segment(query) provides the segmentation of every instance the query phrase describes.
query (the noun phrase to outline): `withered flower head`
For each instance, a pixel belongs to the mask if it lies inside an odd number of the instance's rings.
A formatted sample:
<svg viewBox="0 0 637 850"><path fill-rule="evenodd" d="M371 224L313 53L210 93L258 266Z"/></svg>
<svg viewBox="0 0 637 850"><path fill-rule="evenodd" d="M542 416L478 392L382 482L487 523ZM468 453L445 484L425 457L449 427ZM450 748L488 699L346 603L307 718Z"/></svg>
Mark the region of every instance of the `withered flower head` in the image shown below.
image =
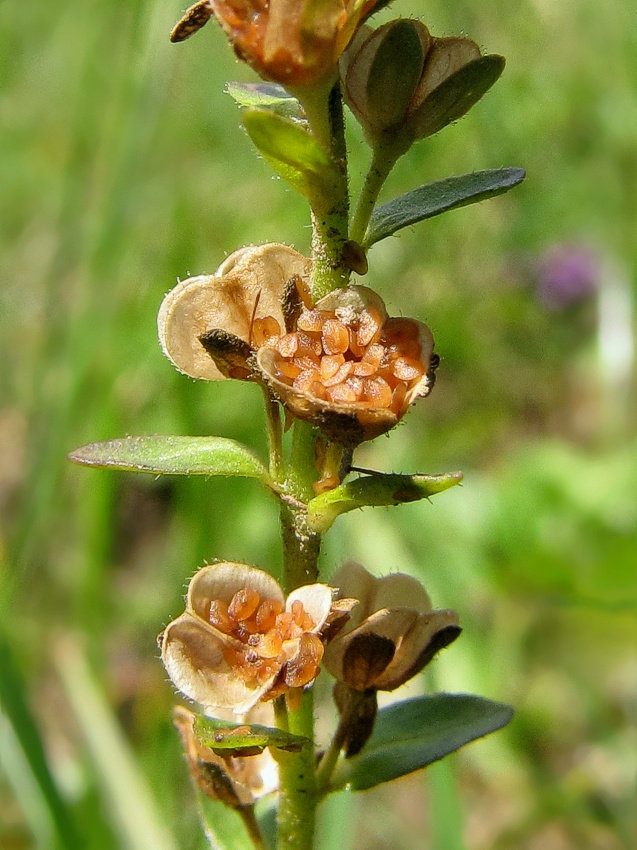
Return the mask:
<svg viewBox="0 0 637 850"><path fill-rule="evenodd" d="M178 370L194 378L209 380L222 380L228 377L247 378L250 370L245 362L253 347L258 347L270 333L279 335L284 325L282 302L284 290L289 280L306 275L309 261L299 253L282 244L272 243L261 246L242 248L229 256L213 275L201 275L182 281L165 296L158 315L158 332L163 351ZM218 361L214 360L199 339L209 333L218 347Z"/></svg>
<svg viewBox="0 0 637 850"><path fill-rule="evenodd" d="M327 646L324 659L325 666L336 679L355 691L380 690L393 691L422 670L438 651L452 642L460 633L457 614L451 610L432 610L429 597L422 585L413 577L398 572L378 579L358 564L351 562L344 565L333 577L331 583L337 588L339 597L353 597L359 600L346 626Z"/></svg>
<svg viewBox="0 0 637 850"><path fill-rule="evenodd" d="M286 599L276 580L267 573L240 563L223 562L200 569L189 584L185 613L169 624L159 638L162 660L173 683L183 694L208 709L229 708L236 714L244 714L261 700L273 698L292 689L303 688L315 679L323 654L322 630L330 617L332 605L332 589L325 584L313 584L296 589Z"/></svg>
<svg viewBox="0 0 637 850"><path fill-rule="evenodd" d="M319 427L330 439L353 446L384 433L395 426L416 399L428 395L433 385L437 357L433 354L434 342L430 329L423 323L411 318L389 318L381 297L366 287L350 286L330 293L313 307L303 309L297 319L294 332L271 338L258 350L257 361L259 371L274 393L292 414Z"/></svg>
<svg viewBox="0 0 637 850"><path fill-rule="evenodd" d="M252 0L210 0L194 4L173 32L172 40L183 40L205 23L209 14L213 14L224 30L238 57L253 67L262 78L293 86L304 86L330 76L334 72L340 56L350 41L359 23L378 6L385 5L386 0Z"/></svg>

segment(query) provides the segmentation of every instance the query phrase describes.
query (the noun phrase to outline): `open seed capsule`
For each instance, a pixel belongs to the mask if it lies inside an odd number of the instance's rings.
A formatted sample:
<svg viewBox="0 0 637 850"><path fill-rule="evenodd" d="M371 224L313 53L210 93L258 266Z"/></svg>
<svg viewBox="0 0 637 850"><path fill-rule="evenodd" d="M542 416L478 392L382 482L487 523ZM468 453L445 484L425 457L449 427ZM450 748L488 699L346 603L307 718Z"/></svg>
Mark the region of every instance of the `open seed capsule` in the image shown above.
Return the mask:
<svg viewBox="0 0 637 850"><path fill-rule="evenodd" d="M257 353L257 366L272 391L292 414L319 427L329 439L350 446L375 437L393 428L415 400L428 395L433 385L436 359L433 354L434 342L430 329L423 323L411 318L389 318L383 300L370 289L360 286L352 286L329 293L312 308L301 310L294 331L278 337L270 337Z"/></svg>

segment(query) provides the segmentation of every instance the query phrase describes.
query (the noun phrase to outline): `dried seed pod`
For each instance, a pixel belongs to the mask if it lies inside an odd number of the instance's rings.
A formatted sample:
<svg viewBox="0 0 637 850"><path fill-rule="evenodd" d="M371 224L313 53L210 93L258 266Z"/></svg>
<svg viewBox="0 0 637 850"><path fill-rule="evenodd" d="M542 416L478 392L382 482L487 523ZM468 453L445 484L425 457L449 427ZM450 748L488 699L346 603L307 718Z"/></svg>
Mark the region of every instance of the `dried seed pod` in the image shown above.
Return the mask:
<svg viewBox="0 0 637 850"><path fill-rule="evenodd" d="M283 292L289 279L307 276L309 261L299 253L282 244L272 243L262 246L239 249L225 260L214 275L202 275L182 281L165 296L158 315L158 332L163 351L178 370L194 378L208 380L222 380L228 376L228 369L240 364L234 363L224 371L220 368L199 339L218 329L252 346L251 336L255 320L272 319L280 330L285 329L282 305Z"/></svg>
<svg viewBox="0 0 637 850"><path fill-rule="evenodd" d="M257 353L257 368L273 392L292 414L319 427L329 439L351 447L392 429L416 399L427 395L433 386L436 357L433 353L433 337L428 327L415 319L389 317L382 299L370 289L360 286L352 286L329 293L312 308L299 311L296 329L262 346Z"/></svg>
<svg viewBox="0 0 637 850"><path fill-rule="evenodd" d="M204 26L213 15L213 10L208 0L200 0L189 7L184 14L171 31L170 38L171 42L175 43L183 41L187 39Z"/></svg>

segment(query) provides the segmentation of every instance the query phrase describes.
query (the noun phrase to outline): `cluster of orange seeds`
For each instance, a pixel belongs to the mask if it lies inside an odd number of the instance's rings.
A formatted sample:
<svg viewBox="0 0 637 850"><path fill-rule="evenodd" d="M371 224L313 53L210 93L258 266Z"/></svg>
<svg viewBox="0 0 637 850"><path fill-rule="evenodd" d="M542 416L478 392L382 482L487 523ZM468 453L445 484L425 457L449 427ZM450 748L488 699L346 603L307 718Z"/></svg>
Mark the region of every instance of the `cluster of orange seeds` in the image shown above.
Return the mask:
<svg viewBox="0 0 637 850"><path fill-rule="evenodd" d="M377 310L371 307L359 312L345 306L335 310L305 309L300 314L295 332L278 335L278 325L272 317L260 320L256 331L262 343L269 339L278 353L275 363L277 378L285 384L321 400L344 405L354 404L361 408L390 409L398 416L402 414L407 393L424 375L426 368L421 361L418 323L406 318L389 318L384 324Z"/></svg>
<svg viewBox="0 0 637 850"><path fill-rule="evenodd" d="M303 687L316 677L324 649L321 638L311 632L315 624L299 600L294 601L289 612L284 610L283 604L278 599L266 599L262 601L258 592L252 588L245 588L234 594L229 604L217 599L210 602L209 621L218 630L238 640L245 645L245 650L227 646L223 655L227 664L240 675L249 686L259 687L279 671L284 670L280 681L264 698L273 698L289 688ZM298 639L298 650L289 661L284 651L284 642Z"/></svg>

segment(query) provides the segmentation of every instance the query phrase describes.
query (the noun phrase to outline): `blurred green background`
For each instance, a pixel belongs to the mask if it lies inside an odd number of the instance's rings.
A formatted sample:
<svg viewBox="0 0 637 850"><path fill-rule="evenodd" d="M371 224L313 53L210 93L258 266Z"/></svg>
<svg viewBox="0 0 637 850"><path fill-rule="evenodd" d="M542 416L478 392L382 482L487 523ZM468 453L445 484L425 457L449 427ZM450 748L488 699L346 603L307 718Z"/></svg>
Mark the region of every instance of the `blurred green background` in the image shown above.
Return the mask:
<svg viewBox="0 0 637 850"><path fill-rule="evenodd" d="M637 461L633 305L637 264L637 32L632 5L621 0L521 0L395 2L395 13L420 15L436 35L465 33L509 61L504 77L464 120L411 151L389 180L384 199L430 180L478 169L520 164L529 171L525 184L505 196L425 222L373 247L368 282L384 296L392 313L407 312L431 324L442 360L436 391L390 435L361 450L357 464L391 471L465 470L465 484L426 503L349 514L326 537L323 561L326 576L347 556L379 573L399 569L422 578L438 606L458 609L465 634L415 687L475 692L516 706L512 726L427 771L360 795L331 798L322 817L320 847L332 850L624 850L635 841L637 626ZM166 38L183 6L144 0L100 0L3 2L0 8L0 692L0 847L8 849L65 847L182 850L204 846L170 714L175 698L156 653L155 634L181 610L186 580L206 559L223 558L279 567L276 508L250 481L163 479L79 469L66 462L66 452L86 442L129 434L217 434L233 437L265 451L259 392L251 385L196 383L174 372L156 342L155 316L163 295L180 276L213 271L226 254L243 244L282 240L306 252L310 235L305 204L255 156L224 86L228 79L254 79L233 57L216 25L177 47ZM358 129L351 125L351 183L357 189L368 159Z"/></svg>

